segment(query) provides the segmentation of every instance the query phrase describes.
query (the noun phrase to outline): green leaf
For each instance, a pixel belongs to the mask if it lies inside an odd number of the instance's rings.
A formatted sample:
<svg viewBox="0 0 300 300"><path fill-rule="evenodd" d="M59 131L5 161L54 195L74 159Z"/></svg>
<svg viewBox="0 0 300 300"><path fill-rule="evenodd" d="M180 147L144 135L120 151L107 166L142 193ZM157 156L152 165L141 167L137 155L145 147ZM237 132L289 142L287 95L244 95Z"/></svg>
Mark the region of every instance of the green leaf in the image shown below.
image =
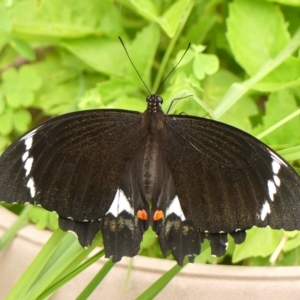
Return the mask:
<svg viewBox="0 0 300 300"><path fill-rule="evenodd" d="M183 15L188 12L186 12L187 8L190 6L191 2L190 0L179 0L172 5L162 16L158 18L158 22L162 28L170 38L174 37L180 25Z"/></svg>
<svg viewBox="0 0 300 300"><path fill-rule="evenodd" d="M211 75L215 73L218 69L219 67L219 63L218 59L215 55L205 54L198 54L195 58L194 60L193 67L194 74L196 75L197 79L202 80L206 75Z"/></svg>
<svg viewBox="0 0 300 300"><path fill-rule="evenodd" d="M176 265L173 267L162 276L154 283L140 295L135 299L140 300L152 299L172 280L182 269L188 262L187 258L183 261L183 266Z"/></svg>
<svg viewBox="0 0 300 300"><path fill-rule="evenodd" d="M4 149L11 143L10 139L7 137L2 135L1 130L0 133L0 155ZM1 119L1 114L0 117ZM1 122L0 125L1 127Z"/></svg>
<svg viewBox="0 0 300 300"><path fill-rule="evenodd" d="M228 30L227 35L228 41L235 58L242 67L246 70L249 75L255 74L265 62L274 57L285 47L289 40L290 36L287 30L287 25L280 10L268 2L259 0L235 0L229 7L229 17L227 21Z"/></svg>
<svg viewBox="0 0 300 300"><path fill-rule="evenodd" d="M135 67L138 71L148 87L151 91L150 80L151 70L159 42L159 27L154 24L151 24L139 32L136 36L133 42L129 48L130 55L133 59ZM130 71L124 74L128 73L127 80L133 81L138 87L143 85L142 84L141 80L132 66L130 62L126 57L125 53L124 51L123 58L126 63L127 67ZM140 46L143 45L143 47Z"/></svg>
<svg viewBox="0 0 300 300"><path fill-rule="evenodd" d="M246 241L240 245L236 245L233 255L232 260L234 264L244 259L257 256L266 257L273 253L280 242L284 233L282 230L273 230L270 228L253 228L247 231Z"/></svg>
<svg viewBox="0 0 300 300"><path fill-rule="evenodd" d="M1 236L0 243L0 251L12 241L18 232L28 221L29 215L32 208L31 206L26 206L22 211L19 217L9 229L5 232L3 236Z"/></svg>
<svg viewBox="0 0 300 300"><path fill-rule="evenodd" d="M10 32L12 29L12 25L11 21L10 14L9 10L6 9L2 1L0 4L0 30L2 30L6 32Z"/></svg>
<svg viewBox="0 0 300 300"><path fill-rule="evenodd" d="M105 74L123 77L124 75L124 63L125 59L124 55L124 51L118 39L109 40L105 38L100 38L89 37L80 39L72 40L65 40L60 44L70 51L76 56L93 69Z"/></svg>
<svg viewBox="0 0 300 300"><path fill-rule="evenodd" d="M79 300L83 300L87 299L102 281L109 272L113 267L115 264L110 260L108 260L101 269L92 280L88 285L76 299Z"/></svg>
<svg viewBox="0 0 300 300"><path fill-rule="evenodd" d="M151 21L156 21L158 16L157 8L156 7L153 2L154 1L148 0L129 0L130 4L132 4L136 11L138 13L145 18Z"/></svg>
<svg viewBox="0 0 300 300"><path fill-rule="evenodd" d="M286 252L290 251L300 246L300 234L297 230L297 232L295 232L295 237L293 238L288 239L285 244L283 248L283 251Z"/></svg>
<svg viewBox="0 0 300 300"><path fill-rule="evenodd" d="M24 107L28 107L32 105L34 100L34 95L33 91L38 90L42 83L42 80L40 76L38 76L34 70L28 66L24 66L18 73L15 69L10 69L3 74L3 91L6 96L7 102L10 106L15 108L23 106Z"/></svg>
<svg viewBox="0 0 300 300"><path fill-rule="evenodd" d="M271 2L280 3L286 5L296 6L300 6L300 0L265 0Z"/></svg>
<svg viewBox="0 0 300 300"><path fill-rule="evenodd" d="M32 119L31 115L27 110L23 109L19 109L15 111L13 115L13 120L14 126L18 132L23 132L27 131L30 123Z"/></svg>
<svg viewBox="0 0 300 300"><path fill-rule="evenodd" d="M266 103L266 113L263 117L263 125L257 126L253 132L256 136L260 132L267 129L282 119L294 112L298 108L296 101L294 97L290 92L286 90L276 92L272 93ZM299 134L300 130L299 117L297 117L290 120L286 123L264 137L263 140L266 143L270 145L282 145L283 147L292 146L296 145L300 143L300 138Z"/></svg>
<svg viewBox="0 0 300 300"><path fill-rule="evenodd" d="M247 80L241 83L234 83L230 88L225 94L219 103L217 108L215 110L215 115L218 119L222 115L244 95L260 81L270 73L276 68L295 51L299 48L300 42L300 27L299 27L291 40L285 48L273 59L267 61L255 75Z"/></svg>
<svg viewBox="0 0 300 300"><path fill-rule="evenodd" d="M12 111L8 110L7 110L2 114L0 116L0 133L4 135L7 135L11 133L13 129L13 115Z"/></svg>
<svg viewBox="0 0 300 300"><path fill-rule="evenodd" d="M23 56L29 60L35 60L36 58L35 52L34 51L26 41L17 37L11 36L9 38L9 42L12 47L22 56Z"/></svg>
<svg viewBox="0 0 300 300"><path fill-rule="evenodd" d="M50 212L42 208L43 207L32 206L32 209L29 216L31 222L32 222L40 229L50 228L55 231L58 227L58 221L57 214L54 212Z"/></svg>
<svg viewBox="0 0 300 300"><path fill-rule="evenodd" d="M300 160L300 146L294 146L296 147L292 147L288 148L278 151L279 154L284 157L287 161L291 161Z"/></svg>
<svg viewBox="0 0 300 300"><path fill-rule="evenodd" d="M294 86L298 87L300 83L300 59L293 57L288 57L281 65L276 68L254 86L253 88L259 91L267 92L274 91L288 87Z"/></svg>
<svg viewBox="0 0 300 300"><path fill-rule="evenodd" d="M3 94L1 90L0 91L0 115L4 112L5 108L5 103Z"/></svg>
<svg viewBox="0 0 300 300"><path fill-rule="evenodd" d="M104 33L114 36L121 32L120 18L115 7L111 1L103 0L99 1L91 0L89 2L68 0L60 1L61 0L43 1L38 3L34 0L28 0L16 3L11 10L11 16L14 30L20 32L32 35L38 35L54 37L81 37L93 34L100 35Z"/></svg>

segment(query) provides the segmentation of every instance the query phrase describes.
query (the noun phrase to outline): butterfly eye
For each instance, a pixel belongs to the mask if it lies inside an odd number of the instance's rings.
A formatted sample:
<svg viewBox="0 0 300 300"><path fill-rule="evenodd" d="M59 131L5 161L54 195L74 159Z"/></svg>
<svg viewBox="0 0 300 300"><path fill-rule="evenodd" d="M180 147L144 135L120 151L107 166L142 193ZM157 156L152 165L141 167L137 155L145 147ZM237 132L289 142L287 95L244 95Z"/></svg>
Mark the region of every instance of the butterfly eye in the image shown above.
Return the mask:
<svg viewBox="0 0 300 300"><path fill-rule="evenodd" d="M146 98L147 103L148 102L152 100L151 99L152 95L148 95Z"/></svg>
<svg viewBox="0 0 300 300"><path fill-rule="evenodd" d="M163 98L159 96L156 97L156 98L158 102L158 103L162 104L163 102Z"/></svg>

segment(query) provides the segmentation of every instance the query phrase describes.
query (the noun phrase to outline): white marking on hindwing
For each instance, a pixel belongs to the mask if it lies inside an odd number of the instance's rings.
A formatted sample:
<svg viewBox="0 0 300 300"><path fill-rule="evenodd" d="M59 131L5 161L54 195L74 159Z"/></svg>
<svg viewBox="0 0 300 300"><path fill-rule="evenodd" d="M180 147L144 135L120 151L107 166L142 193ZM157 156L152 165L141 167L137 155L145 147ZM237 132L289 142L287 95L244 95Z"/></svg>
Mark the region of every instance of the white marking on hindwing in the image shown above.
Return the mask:
<svg viewBox="0 0 300 300"><path fill-rule="evenodd" d="M271 201L274 201L274 196L276 193L277 192L276 187L273 181L272 180L268 180L267 186L268 184L268 190L269 196Z"/></svg>
<svg viewBox="0 0 300 300"><path fill-rule="evenodd" d="M30 192L32 198L34 198L34 197L36 194L36 190L34 181L32 177L30 177L27 183L27 187L29 188Z"/></svg>
<svg viewBox="0 0 300 300"><path fill-rule="evenodd" d="M271 213L271 209L269 204L268 201L265 201L262 207L260 215L261 220L264 221L268 213L269 214Z"/></svg>
<svg viewBox="0 0 300 300"><path fill-rule="evenodd" d="M178 216L181 220L181 221L185 221L186 219L182 210L179 200L178 196L175 196L175 197L171 202L167 209L166 210L166 217L171 214L173 213Z"/></svg>
<svg viewBox="0 0 300 300"><path fill-rule="evenodd" d="M134 215L134 210L123 191L120 189L118 189L116 193L112 203L109 209L106 214L106 215L110 213L115 217L117 217L121 212L125 211L132 215Z"/></svg>

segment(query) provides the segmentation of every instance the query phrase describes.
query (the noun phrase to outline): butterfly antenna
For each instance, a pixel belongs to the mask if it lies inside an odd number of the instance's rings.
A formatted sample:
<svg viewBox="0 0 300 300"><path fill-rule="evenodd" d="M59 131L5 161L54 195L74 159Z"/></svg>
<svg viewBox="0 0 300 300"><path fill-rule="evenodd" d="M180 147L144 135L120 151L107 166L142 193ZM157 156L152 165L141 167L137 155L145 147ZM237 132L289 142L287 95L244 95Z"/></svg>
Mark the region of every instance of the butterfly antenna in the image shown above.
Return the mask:
<svg viewBox="0 0 300 300"><path fill-rule="evenodd" d="M122 39L120 39L122 38L118 36L119 39L131 63L137 74L141 80L149 94L152 94L148 88L146 84L138 71L133 62L130 56L129 55L129 54Z"/></svg>
<svg viewBox="0 0 300 300"><path fill-rule="evenodd" d="M157 94L160 89L165 82L168 78L173 72L180 63L186 54L190 47L191 43L189 43L185 51L180 59L177 63L172 69L169 73L163 80L159 86L155 94Z"/></svg>

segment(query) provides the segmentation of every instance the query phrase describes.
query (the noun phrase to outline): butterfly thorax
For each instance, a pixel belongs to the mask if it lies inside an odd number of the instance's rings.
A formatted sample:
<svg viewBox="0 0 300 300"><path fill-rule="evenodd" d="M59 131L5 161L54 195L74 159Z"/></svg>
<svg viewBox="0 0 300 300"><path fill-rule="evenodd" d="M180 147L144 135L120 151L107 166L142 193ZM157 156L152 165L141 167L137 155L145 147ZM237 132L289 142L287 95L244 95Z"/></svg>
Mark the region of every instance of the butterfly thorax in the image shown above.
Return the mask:
<svg viewBox="0 0 300 300"><path fill-rule="evenodd" d="M149 203L155 197L157 192L156 187L161 180L159 172L159 166L161 159L161 151L159 151L159 145L158 138L162 129L164 128L165 124L165 116L161 109L161 105L163 101L161 97L156 95L151 95L147 97L148 106L143 116L143 124L145 135L145 139L142 156L143 156L140 178L142 178L141 184L147 200Z"/></svg>

